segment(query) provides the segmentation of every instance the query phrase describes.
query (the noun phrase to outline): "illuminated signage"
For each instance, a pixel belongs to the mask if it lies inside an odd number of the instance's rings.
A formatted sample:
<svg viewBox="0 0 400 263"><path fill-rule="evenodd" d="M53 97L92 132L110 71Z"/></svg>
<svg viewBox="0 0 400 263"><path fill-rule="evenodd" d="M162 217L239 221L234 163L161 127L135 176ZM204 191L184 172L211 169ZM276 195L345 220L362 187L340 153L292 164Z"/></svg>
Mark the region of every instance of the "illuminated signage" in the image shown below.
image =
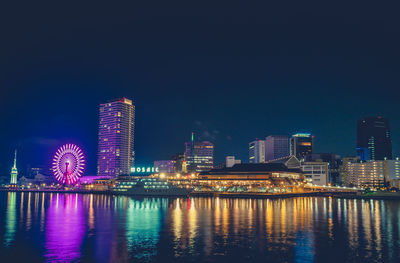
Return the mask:
<svg viewBox="0 0 400 263"><path fill-rule="evenodd" d="M296 133L298 134L294 134L293 137L311 137L311 134L309 133Z"/></svg>
<svg viewBox="0 0 400 263"><path fill-rule="evenodd" d="M139 167L131 167L131 173L136 174L153 173L158 173L159 171L158 167L141 167L137 166Z"/></svg>

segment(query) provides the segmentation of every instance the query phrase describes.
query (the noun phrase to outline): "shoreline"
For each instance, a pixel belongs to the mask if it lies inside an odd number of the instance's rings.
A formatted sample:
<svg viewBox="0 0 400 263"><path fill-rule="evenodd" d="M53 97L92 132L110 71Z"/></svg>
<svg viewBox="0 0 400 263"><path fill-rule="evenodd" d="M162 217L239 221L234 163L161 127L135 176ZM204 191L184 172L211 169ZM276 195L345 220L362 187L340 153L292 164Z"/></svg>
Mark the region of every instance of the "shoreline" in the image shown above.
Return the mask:
<svg viewBox="0 0 400 263"><path fill-rule="evenodd" d="M400 200L400 194L396 193L390 193L371 195L360 195L354 192L344 192L340 193L336 192L316 192L294 193L279 194L259 193L239 193L217 192L193 192L188 195L188 197L212 197L231 198L254 199L272 199L285 198L308 197L328 197L335 198L358 199L367 199L390 200ZM58 190L36 189L0 189L0 192L23 192L46 193L80 194L94 194L119 195L135 197L148 197L152 198L161 197L178 197L180 196L152 195L131 195L120 193L116 193L108 191L98 191L76 190Z"/></svg>

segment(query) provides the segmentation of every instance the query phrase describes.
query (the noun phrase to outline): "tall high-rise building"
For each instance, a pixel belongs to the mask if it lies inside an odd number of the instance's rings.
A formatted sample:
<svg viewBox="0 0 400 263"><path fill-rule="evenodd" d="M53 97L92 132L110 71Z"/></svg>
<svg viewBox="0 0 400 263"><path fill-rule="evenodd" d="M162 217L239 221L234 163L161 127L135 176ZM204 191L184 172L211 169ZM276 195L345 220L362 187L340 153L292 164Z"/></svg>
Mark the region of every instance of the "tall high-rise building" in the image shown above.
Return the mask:
<svg viewBox="0 0 400 263"><path fill-rule="evenodd" d="M264 163L265 161L265 141L263 140L256 140L249 143L249 162L252 163Z"/></svg>
<svg viewBox="0 0 400 263"><path fill-rule="evenodd" d="M280 135L272 135L267 137L266 136L265 145L265 161L267 161L289 156L289 140L288 136Z"/></svg>
<svg viewBox="0 0 400 263"><path fill-rule="evenodd" d="M192 132L191 141L185 143L185 154L187 169L188 172L199 172L211 170L213 167L213 160L214 146L210 141L195 142L194 138L194 134Z"/></svg>
<svg viewBox="0 0 400 263"><path fill-rule="evenodd" d="M16 162L17 150L15 150L14 163L13 167L12 167L10 175L11 175L11 177L10 184L12 185L16 185L17 183L18 169L17 171Z"/></svg>
<svg viewBox="0 0 400 263"><path fill-rule="evenodd" d="M100 105L100 113L98 141L98 159L97 174L100 176L110 176L114 177L120 175L128 175L130 172L130 167L134 165L135 152L134 151L134 135L135 107L131 100L124 98L112 101Z"/></svg>
<svg viewBox="0 0 400 263"><path fill-rule="evenodd" d="M313 137L311 134L307 133L298 133L291 136L290 141L290 155L294 155L295 156L299 159L303 159L306 155L314 153L313 152Z"/></svg>
<svg viewBox="0 0 400 263"><path fill-rule="evenodd" d="M369 117L358 120L357 125L357 154L362 161L371 160L377 160L392 159L392 146L389 123L389 120L385 118L380 117Z"/></svg>

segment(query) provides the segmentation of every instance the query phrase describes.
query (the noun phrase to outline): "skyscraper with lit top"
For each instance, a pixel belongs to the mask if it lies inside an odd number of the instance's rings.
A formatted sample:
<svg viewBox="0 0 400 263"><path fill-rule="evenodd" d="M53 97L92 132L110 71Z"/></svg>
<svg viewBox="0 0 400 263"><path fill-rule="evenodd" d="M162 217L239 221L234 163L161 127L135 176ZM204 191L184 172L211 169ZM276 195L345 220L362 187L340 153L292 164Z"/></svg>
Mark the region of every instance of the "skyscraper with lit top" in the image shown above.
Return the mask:
<svg viewBox="0 0 400 263"><path fill-rule="evenodd" d="M102 176L110 176L114 177L120 175L128 175L130 172L130 167L134 166L134 160L135 156L134 147L134 134L135 112L135 107L132 101L126 98L109 101L108 103L100 104L99 124L98 143L98 154L97 175Z"/></svg>
<svg viewBox="0 0 400 263"><path fill-rule="evenodd" d="M214 146L211 142L207 141L197 142L194 139L194 134L192 132L191 141L185 143L185 157L187 164L187 172L201 172L211 170L213 167L213 162Z"/></svg>

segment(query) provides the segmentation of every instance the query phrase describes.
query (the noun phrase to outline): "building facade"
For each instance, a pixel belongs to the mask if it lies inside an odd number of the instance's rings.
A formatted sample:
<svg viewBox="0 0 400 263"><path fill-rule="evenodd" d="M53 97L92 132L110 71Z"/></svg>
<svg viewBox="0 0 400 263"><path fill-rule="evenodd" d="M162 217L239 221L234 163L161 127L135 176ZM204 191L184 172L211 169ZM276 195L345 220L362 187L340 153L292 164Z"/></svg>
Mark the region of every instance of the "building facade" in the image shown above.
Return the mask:
<svg viewBox="0 0 400 263"><path fill-rule="evenodd" d="M379 117L368 117L358 120L357 125L357 154L361 160L365 161L370 160L379 160L392 159L392 145L390 131L389 120L385 118Z"/></svg>
<svg viewBox="0 0 400 263"><path fill-rule="evenodd" d="M130 172L130 167L134 165L135 152L134 151L134 134L135 112L135 107L131 100L124 98L112 101L100 105L98 144L98 152L97 175L100 176L111 176L128 175Z"/></svg>
<svg viewBox="0 0 400 263"><path fill-rule="evenodd" d="M186 164L185 164L187 172L201 172L211 170L213 167L214 145L210 141L195 142L194 138L194 134L192 132L192 137L190 142L185 142L185 156Z"/></svg>
<svg viewBox="0 0 400 263"><path fill-rule="evenodd" d="M235 156L226 156L226 158L225 167L230 168L228 167L232 167L236 164L241 164L241 160L239 160L235 159Z"/></svg>
<svg viewBox="0 0 400 263"><path fill-rule="evenodd" d="M329 167L328 176L328 180L331 185L342 185L343 181L341 176L340 169L342 162L341 156L339 155L334 154L330 153L315 153L308 155L305 157L305 161L312 162L324 162L328 163L328 169Z"/></svg>
<svg viewBox="0 0 400 263"><path fill-rule="evenodd" d="M181 153L178 153L172 157L172 159L174 162L174 168L175 172L179 173L184 172L186 172L185 167L185 155Z"/></svg>
<svg viewBox="0 0 400 263"><path fill-rule="evenodd" d="M173 160L160 160L158 161L154 161L154 167L157 168L160 173L174 173L175 171L175 161Z"/></svg>
<svg viewBox="0 0 400 263"><path fill-rule="evenodd" d="M307 181L307 182L320 186L325 186L329 184L328 177L329 172L328 163L326 162L302 162L301 165L302 170Z"/></svg>
<svg viewBox="0 0 400 263"><path fill-rule="evenodd" d="M249 162L252 163L264 163L265 161L265 141L263 140L256 140L249 143Z"/></svg>
<svg viewBox="0 0 400 263"><path fill-rule="evenodd" d="M379 188L385 186L385 178L388 175L387 166L384 161L349 161L343 161L343 168L346 174L345 178L345 182L347 186L352 186L360 188Z"/></svg>
<svg viewBox="0 0 400 263"><path fill-rule="evenodd" d="M280 135L272 135L267 137L266 136L265 145L265 161L267 161L289 156L289 140L288 136Z"/></svg>
<svg viewBox="0 0 400 263"><path fill-rule="evenodd" d="M307 133L298 133L291 136L290 141L290 155L294 155L295 156L299 159L304 159L305 156L313 153L313 137L311 134Z"/></svg>

